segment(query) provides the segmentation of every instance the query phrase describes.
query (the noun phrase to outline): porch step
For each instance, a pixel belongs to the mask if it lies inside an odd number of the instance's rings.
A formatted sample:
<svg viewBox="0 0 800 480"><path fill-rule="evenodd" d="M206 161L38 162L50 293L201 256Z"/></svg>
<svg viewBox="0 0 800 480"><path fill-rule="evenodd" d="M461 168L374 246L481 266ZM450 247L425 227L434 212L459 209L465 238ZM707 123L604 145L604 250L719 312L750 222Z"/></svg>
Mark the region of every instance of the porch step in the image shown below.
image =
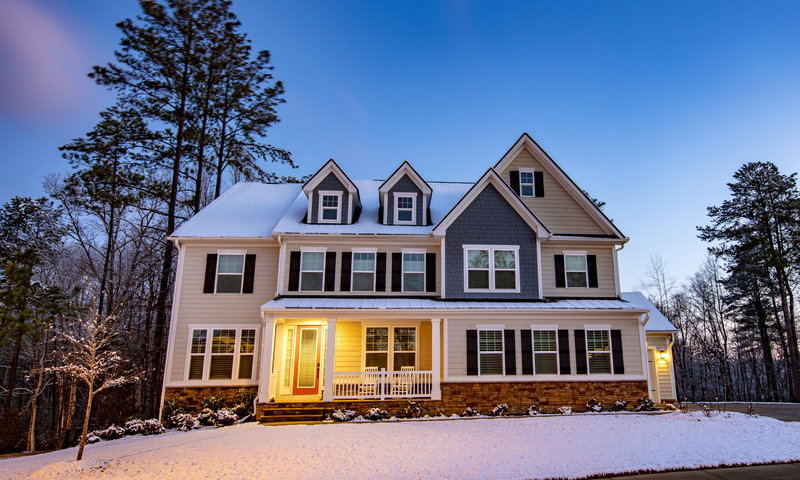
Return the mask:
<svg viewBox="0 0 800 480"><path fill-rule="evenodd" d="M319 407L283 406L279 407L265 406L259 405L257 418L260 423L309 422L316 422L324 420L325 416L325 408Z"/></svg>

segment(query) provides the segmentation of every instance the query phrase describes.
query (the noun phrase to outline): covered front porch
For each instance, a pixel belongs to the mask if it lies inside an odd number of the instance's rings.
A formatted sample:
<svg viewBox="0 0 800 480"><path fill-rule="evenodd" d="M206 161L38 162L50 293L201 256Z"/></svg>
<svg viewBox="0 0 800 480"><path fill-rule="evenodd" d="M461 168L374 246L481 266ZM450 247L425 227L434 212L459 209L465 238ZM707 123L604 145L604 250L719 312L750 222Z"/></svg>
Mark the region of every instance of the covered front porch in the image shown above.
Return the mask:
<svg viewBox="0 0 800 480"><path fill-rule="evenodd" d="M308 317L263 313L264 322L258 397L258 403L274 402L283 404L408 399L440 400L441 396L441 319Z"/></svg>

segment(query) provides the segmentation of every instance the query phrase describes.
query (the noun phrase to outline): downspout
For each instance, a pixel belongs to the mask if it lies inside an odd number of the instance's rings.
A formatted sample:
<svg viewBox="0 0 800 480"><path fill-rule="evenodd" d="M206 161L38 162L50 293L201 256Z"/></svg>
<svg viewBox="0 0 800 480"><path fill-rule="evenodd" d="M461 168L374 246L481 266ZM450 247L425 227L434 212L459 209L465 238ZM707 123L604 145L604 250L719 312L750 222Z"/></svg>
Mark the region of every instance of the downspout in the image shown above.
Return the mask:
<svg viewBox="0 0 800 480"><path fill-rule="evenodd" d="M165 372L164 370L161 392L161 398L158 417L159 421L162 421L162 416L165 399L166 384L172 372L172 353L174 349L175 333L175 325L177 321L181 291L182 281L183 267L185 259L185 247L180 242L178 238L171 239L175 247L178 251L178 258L173 303L172 307L166 355Z"/></svg>
<svg viewBox="0 0 800 480"><path fill-rule="evenodd" d="M281 234L280 236L279 234L277 240L279 244L279 253L278 272L276 286L276 296L282 295L283 283L283 279L285 260L285 244L282 240Z"/></svg>
<svg viewBox="0 0 800 480"><path fill-rule="evenodd" d="M616 296L619 297L621 296L620 277L619 273L618 256L618 252L624 249L625 245L623 242L618 249L614 249L613 259L613 263L615 272L615 282Z"/></svg>
<svg viewBox="0 0 800 480"><path fill-rule="evenodd" d="M653 379L651 377L651 371L649 367L645 328L644 328L650 317L649 310L640 321L641 323L640 336L641 350L641 354L643 373L645 373L647 381L647 395L649 398Z"/></svg>

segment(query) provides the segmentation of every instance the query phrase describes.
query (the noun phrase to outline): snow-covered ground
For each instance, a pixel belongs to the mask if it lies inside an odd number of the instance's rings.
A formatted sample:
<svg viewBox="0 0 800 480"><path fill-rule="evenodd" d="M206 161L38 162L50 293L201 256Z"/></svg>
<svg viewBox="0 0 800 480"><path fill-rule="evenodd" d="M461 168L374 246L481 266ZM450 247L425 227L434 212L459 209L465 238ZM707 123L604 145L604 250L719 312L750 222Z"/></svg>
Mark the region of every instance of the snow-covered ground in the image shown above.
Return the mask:
<svg viewBox="0 0 800 480"><path fill-rule="evenodd" d="M375 478L582 478L590 475L800 460L800 423L786 423L768 418L747 418L743 413L716 414L710 419L697 412L690 414L673 413L662 415L614 415L596 414L518 418L492 418L434 421L272 426L249 424L184 433L172 432L152 437L130 437L86 446L83 462L75 462L76 448L34 456L0 460L0 478L167 478L171 479L234 478L368 479Z"/></svg>

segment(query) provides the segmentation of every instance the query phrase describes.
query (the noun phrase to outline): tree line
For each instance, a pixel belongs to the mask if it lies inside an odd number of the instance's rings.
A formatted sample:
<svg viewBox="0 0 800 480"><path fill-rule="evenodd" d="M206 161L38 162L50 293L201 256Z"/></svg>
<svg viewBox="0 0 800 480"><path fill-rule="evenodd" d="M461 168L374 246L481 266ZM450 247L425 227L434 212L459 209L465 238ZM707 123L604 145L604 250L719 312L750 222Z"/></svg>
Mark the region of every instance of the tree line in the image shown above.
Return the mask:
<svg viewBox="0 0 800 480"><path fill-rule="evenodd" d="M701 401L767 401L800 402L800 356L798 349L795 294L800 284L800 197L796 182L797 174L783 175L773 163L752 161L739 168L729 186L731 196L720 205L708 208L709 224L698 227L699 238L710 243L708 256L695 274L680 286L668 275L666 264L658 257L652 258L648 268L646 288L652 301L669 319L678 330L673 348L678 400Z"/></svg>
<svg viewBox="0 0 800 480"><path fill-rule="evenodd" d="M296 178L267 172L266 165L276 162L295 167L289 152L266 142L268 128L280 121L275 110L283 101L284 85L273 77L269 51L255 51L227 0L139 0L140 15L117 23L122 36L113 63L94 67L88 76L116 94L114 104L100 113L98 122L87 134L64 144L60 149L70 171L45 177L44 186L49 198L14 197L0 210L0 407L0 452L54 448L74 443L82 425L91 417L98 423L121 421L134 414L147 418L158 416L176 258L168 235L236 181L297 182ZM81 359L96 369L88 372Z"/></svg>

